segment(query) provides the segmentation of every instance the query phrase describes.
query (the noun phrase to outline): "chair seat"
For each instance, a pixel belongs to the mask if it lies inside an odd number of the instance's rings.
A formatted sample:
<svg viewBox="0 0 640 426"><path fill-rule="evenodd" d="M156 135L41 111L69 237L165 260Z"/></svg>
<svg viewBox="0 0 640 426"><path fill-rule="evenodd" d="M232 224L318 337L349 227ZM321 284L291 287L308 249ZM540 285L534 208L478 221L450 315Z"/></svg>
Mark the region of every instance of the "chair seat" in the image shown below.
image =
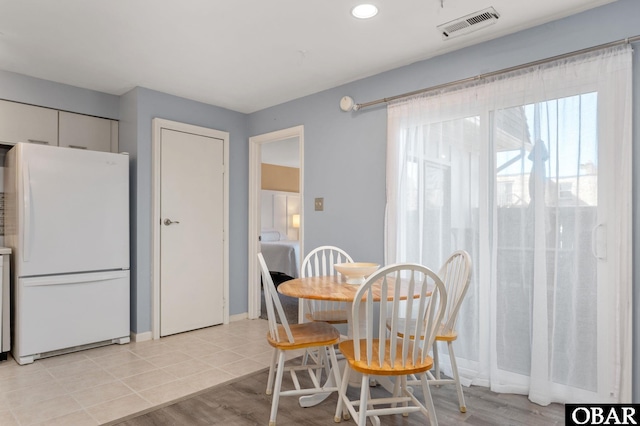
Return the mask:
<svg viewBox="0 0 640 426"><path fill-rule="evenodd" d="M373 339L373 353L371 366L366 363L364 356L362 361L356 361L354 351L354 341L350 340L344 341L339 344L339 349L349 363L353 370L357 371L364 374L377 375L392 375L396 376L401 375L417 374L425 372L429 370L433 367L433 359L427 355L424 359L424 362L415 364L411 362L410 357L407 357L406 365L402 368L402 342L398 342L396 350L395 364L393 368L389 360L390 347L387 343L386 350L385 362L381 366L378 361L378 348L379 339ZM366 353L366 340L360 340L360 350L361 354Z"/></svg>
<svg viewBox="0 0 640 426"><path fill-rule="evenodd" d="M448 333L438 333L436 336L436 340L439 341L455 341L457 338L457 333L454 329Z"/></svg>
<svg viewBox="0 0 640 426"><path fill-rule="evenodd" d="M333 345L338 343L340 339L340 332L333 326L325 322L310 322L312 323L294 324L289 325L292 334L294 339L294 343L283 341L279 342L274 339L267 332L267 340L270 345L281 350L293 350L321 346ZM277 332L282 336L286 336L285 328L280 324Z"/></svg>
<svg viewBox="0 0 640 426"><path fill-rule="evenodd" d="M457 338L457 333L454 329L448 332L444 332L443 327L444 329L444 324L441 324L440 328L436 335L435 340L440 341L455 341ZM404 329L407 320L403 318L397 320L398 325L398 329ZM415 320L410 320L411 322L409 326L411 329L415 328ZM398 332L399 337L404 337L403 332ZM416 337L412 335L408 337L413 340ZM390 325L391 324L387 323L387 329L390 329ZM423 339L423 337L420 338Z"/></svg>
<svg viewBox="0 0 640 426"><path fill-rule="evenodd" d="M311 321L326 322L332 324L347 324L347 312L344 310L324 310L322 311L316 311L312 313L307 313L306 318Z"/></svg>

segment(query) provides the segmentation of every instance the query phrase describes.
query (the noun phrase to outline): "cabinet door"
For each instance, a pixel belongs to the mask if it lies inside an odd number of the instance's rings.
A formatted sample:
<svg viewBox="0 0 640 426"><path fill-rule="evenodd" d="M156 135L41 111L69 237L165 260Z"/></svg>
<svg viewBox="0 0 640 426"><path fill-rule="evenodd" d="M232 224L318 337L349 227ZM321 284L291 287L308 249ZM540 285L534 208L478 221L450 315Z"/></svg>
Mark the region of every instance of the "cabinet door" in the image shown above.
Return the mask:
<svg viewBox="0 0 640 426"><path fill-rule="evenodd" d="M51 109L2 100L0 103L0 142L4 144L13 145L19 142L26 142L39 143L51 145L58 145L58 111Z"/></svg>
<svg viewBox="0 0 640 426"><path fill-rule="evenodd" d="M112 148L112 120L61 111L59 112L59 146L66 147L99 151L111 152Z"/></svg>

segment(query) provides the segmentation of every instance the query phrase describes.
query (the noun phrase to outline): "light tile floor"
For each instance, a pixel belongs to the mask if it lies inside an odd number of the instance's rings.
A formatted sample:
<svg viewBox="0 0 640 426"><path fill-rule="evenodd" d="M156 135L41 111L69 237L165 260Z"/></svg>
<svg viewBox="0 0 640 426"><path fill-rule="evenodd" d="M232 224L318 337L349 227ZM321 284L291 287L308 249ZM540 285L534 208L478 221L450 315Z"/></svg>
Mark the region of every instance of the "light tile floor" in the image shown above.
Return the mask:
<svg viewBox="0 0 640 426"><path fill-rule="evenodd" d="M99 425L150 408L267 367L271 361L272 349L266 341L267 320L238 320L229 324L216 326L150 341L134 342L123 345L111 345L38 360L31 364L20 366L9 356L8 360L0 362L0 425L62 425L69 426ZM302 353L291 353L292 358Z"/></svg>

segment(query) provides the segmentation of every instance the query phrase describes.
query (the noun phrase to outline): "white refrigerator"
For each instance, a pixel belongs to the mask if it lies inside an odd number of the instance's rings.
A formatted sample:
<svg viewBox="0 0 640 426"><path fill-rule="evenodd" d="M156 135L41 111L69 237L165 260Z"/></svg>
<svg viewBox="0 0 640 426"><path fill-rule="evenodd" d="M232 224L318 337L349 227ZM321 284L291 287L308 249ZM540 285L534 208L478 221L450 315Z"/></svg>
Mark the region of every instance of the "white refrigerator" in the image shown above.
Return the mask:
<svg viewBox="0 0 640 426"><path fill-rule="evenodd" d="M129 211L129 155L25 143L18 143L8 151L5 161L5 245L12 249L13 344L12 353L18 364L26 364L40 358L109 343L128 343L130 330Z"/></svg>

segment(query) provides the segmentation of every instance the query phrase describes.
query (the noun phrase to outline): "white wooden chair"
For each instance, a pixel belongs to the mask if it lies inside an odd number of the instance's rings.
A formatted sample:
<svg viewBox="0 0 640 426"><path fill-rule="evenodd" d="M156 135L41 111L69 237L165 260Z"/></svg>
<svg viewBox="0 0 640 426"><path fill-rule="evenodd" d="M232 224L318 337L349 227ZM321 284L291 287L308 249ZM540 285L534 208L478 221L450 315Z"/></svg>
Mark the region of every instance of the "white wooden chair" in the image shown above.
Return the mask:
<svg viewBox="0 0 640 426"><path fill-rule="evenodd" d="M301 277L325 276L332 275L340 275L335 269L333 264L340 263L353 263L352 258L343 250L337 247L331 246L320 246L311 251L303 260L300 272ZM305 299L304 304L303 319L309 321L318 321L327 322L331 324L347 324L347 311L350 307L345 303L317 300Z"/></svg>
<svg viewBox="0 0 640 426"><path fill-rule="evenodd" d="M429 372L430 383L435 385L450 384L455 384L459 401L459 409L461 413L466 413L466 405L459 376L453 345L458 335L455 327L461 305L470 283L472 262L470 255L465 250L457 250L451 254L439 270L438 274L445 286L448 297L444 316L435 338L433 345L434 373ZM440 371L437 341L447 342L447 346L449 355L453 379L442 379ZM409 380L410 385L418 384L416 379ZM414 339L415 335L411 334L409 339ZM391 329L388 323L386 328Z"/></svg>
<svg viewBox="0 0 640 426"><path fill-rule="evenodd" d="M353 263L352 258L344 250L334 246L319 246L314 249L304 257L301 267L300 274L302 278L307 277L320 276L339 275L339 272L334 268L334 264L339 263ZM347 309L351 309L346 302L335 302L323 300L305 299L302 304L302 322L325 322L335 325L348 323ZM322 353L314 350L307 350L304 356L303 364L307 364L310 356L315 362L319 362L317 358ZM341 337L345 339L346 335Z"/></svg>
<svg viewBox="0 0 640 426"><path fill-rule="evenodd" d="M274 349L272 360L269 372L266 393L273 394L269 425L275 426L278 406L280 396L298 396L337 391L340 385L339 370L334 345L340 341L340 332L330 324L322 322L315 322L289 325L274 284L262 254L257 253L262 275L269 326L267 337L268 342ZM325 354L328 349L335 381L336 386L321 386L321 381L328 383L320 377L327 361L327 356L318 356L319 363L303 365L293 365L285 367L285 355L287 351L316 348ZM302 388L296 373L300 371L307 371L314 386L310 388ZM281 390L284 371L290 372L295 389ZM276 318L281 319L279 325Z"/></svg>
<svg viewBox="0 0 640 426"><path fill-rule="evenodd" d="M433 360L428 354L443 316L447 299L444 284L436 273L422 265L405 263L387 266L368 277L358 290L352 305L353 325L352 329L353 339L341 342L338 347L348 362L342 380L334 421L339 422L342 416L346 419L351 415L359 426L364 426L367 418L373 416L373 424L378 424L380 415L421 412L429 419L431 425L438 425L426 373L433 367ZM371 399L369 387L370 376L396 376L394 392L387 397ZM360 398L352 401L348 398L346 391L352 369L362 374ZM419 400L407 385L407 376L413 374L419 377L425 403ZM373 287L379 280L381 301L378 321L374 316ZM402 286L408 294L419 293L419 298L412 299L415 303L400 300ZM404 339L400 335L417 335L425 337L424 344L416 344L416 340ZM385 333L386 323L390 323L391 333ZM414 322L400 320L403 318L415 318Z"/></svg>
<svg viewBox="0 0 640 426"><path fill-rule="evenodd" d="M455 384L458 396L460 412L466 413L466 406L458 372L457 364L453 348L453 343L457 338L456 324L460 308L470 284L472 263L469 253L463 250L459 250L452 253L440 269L439 274L445 285L448 297L445 314L433 345L433 353L435 374L431 378L431 383L436 385L445 384ZM453 379L441 379L437 342L442 340L447 343Z"/></svg>

